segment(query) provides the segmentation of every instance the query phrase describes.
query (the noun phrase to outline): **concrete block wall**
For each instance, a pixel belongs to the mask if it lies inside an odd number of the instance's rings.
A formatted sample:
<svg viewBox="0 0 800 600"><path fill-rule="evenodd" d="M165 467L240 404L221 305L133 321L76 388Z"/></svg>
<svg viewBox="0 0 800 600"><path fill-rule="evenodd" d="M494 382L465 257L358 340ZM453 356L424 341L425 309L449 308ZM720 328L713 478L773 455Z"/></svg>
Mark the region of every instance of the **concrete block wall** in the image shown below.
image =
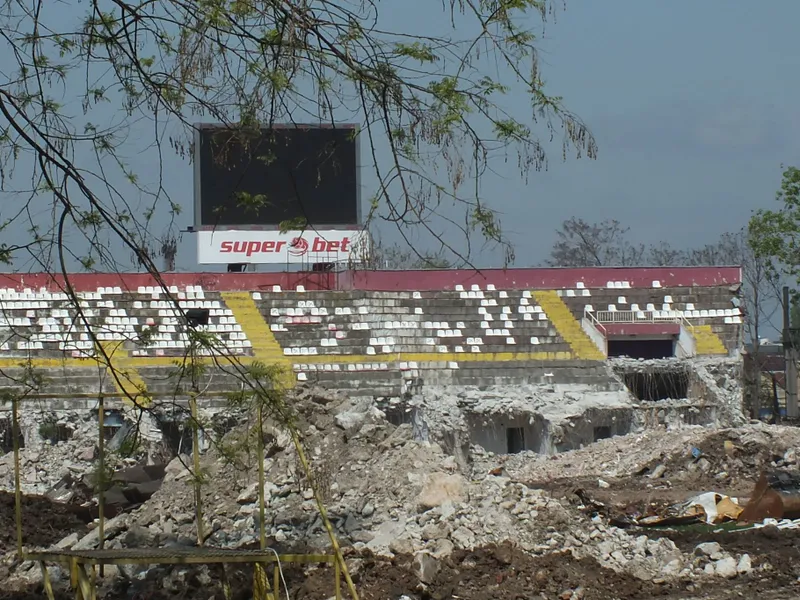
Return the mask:
<svg viewBox="0 0 800 600"><path fill-rule="evenodd" d="M116 409L133 405L129 399L121 397L116 383L105 369L70 366L57 366L4 369L0 375L0 390L15 391L23 398L23 404L48 406L54 411L96 409L99 397L102 393L107 408ZM154 366L143 366L138 369L138 374L145 383L147 392L154 394L157 403L188 405L188 394L193 390L200 391L202 400L207 407L226 406L228 393L241 389L241 381L222 367L209 366L197 374L195 381L178 367ZM35 389L21 383L21 379L32 371L36 373L37 385ZM0 412L10 410L10 402L0 405Z"/></svg>
<svg viewBox="0 0 800 600"><path fill-rule="evenodd" d="M65 392L99 388L122 391L90 356L95 352L88 335L87 324L101 337L101 343L115 347L114 356L131 376L127 391L143 388L152 393L184 393L194 385L209 394L221 395L239 388L239 379L203 354L207 366L193 385L188 374L174 374L188 353L185 325L180 311L198 308L210 310L209 325L201 328L220 339L216 353L283 366L294 380L314 382L364 395L398 395L427 383L461 385L587 382L602 388L614 385L595 358L576 351L579 341L570 336L571 315L578 321L588 303L600 311L615 303L621 311L634 305L662 308L666 297L671 295L671 309L681 310L690 322L706 325L731 349L737 345L741 324L726 322L734 293L729 286L733 273L690 271L676 285L650 286L651 271L633 270L628 289L601 285L604 275L584 270L505 271L487 274L504 285L449 284L458 272L444 272L442 288L432 289L431 272L418 275L400 272L379 281L402 289L344 289L337 291L273 290L273 285L250 284L248 277L212 277L206 274L184 274L168 277L165 290L136 275L124 276L114 285L98 275L90 284L77 285L86 277L74 276L83 314L79 316L57 284L28 289L22 282L0 290L0 364L7 373L20 372L20 364L29 361L34 367L46 370ZM538 290L559 290L563 315L549 315L537 299L546 304ZM703 276L701 285L687 285L685 281ZM613 279L620 279L622 270L615 269Z"/></svg>
<svg viewBox="0 0 800 600"><path fill-rule="evenodd" d="M717 286L601 288L575 288L560 290L564 302L569 306L576 318L582 318L586 307L590 306L595 311L608 311L612 306L619 311L628 311L633 310L646 311L653 310L665 312L672 311L680 315L693 326L710 326L712 332L718 337L729 352L733 352L740 347L744 316L740 310L735 307L731 300L738 296L728 285Z"/></svg>
<svg viewBox="0 0 800 600"><path fill-rule="evenodd" d="M237 355L252 355L251 344L218 291L206 291L200 286L171 287L166 290L152 286L143 286L134 291L115 287L79 292L80 312L65 293L45 290L0 290L0 351L5 359L14 358L88 358L94 356L96 350L89 334L90 328L101 342L116 346L120 344L130 356L177 357L186 355L189 341L181 311L198 308L209 310L209 324L198 328L214 335L219 341L219 352Z"/></svg>
<svg viewBox="0 0 800 600"><path fill-rule="evenodd" d="M462 297L466 292L376 292L354 291L335 292L317 291L301 293L294 292L258 293L256 302L287 356L328 356L345 355L378 356L402 353L476 354L483 353L535 353L543 358L569 353L571 348L559 335L541 308L532 298L529 291L478 291L474 297ZM291 352L295 347L303 353Z"/></svg>
<svg viewBox="0 0 800 600"><path fill-rule="evenodd" d="M350 371L338 372L319 370L308 373L306 381L333 389L344 389L354 396L400 397L404 395L418 393L427 385L444 386L475 386L484 388L503 385L536 384L576 384L589 385L600 391L620 391L624 387L608 371L603 363L572 360L557 361L506 361L502 362L480 361L455 364L451 361L434 361L414 363L410 369L406 364L394 362L384 363L385 368L371 371Z"/></svg>

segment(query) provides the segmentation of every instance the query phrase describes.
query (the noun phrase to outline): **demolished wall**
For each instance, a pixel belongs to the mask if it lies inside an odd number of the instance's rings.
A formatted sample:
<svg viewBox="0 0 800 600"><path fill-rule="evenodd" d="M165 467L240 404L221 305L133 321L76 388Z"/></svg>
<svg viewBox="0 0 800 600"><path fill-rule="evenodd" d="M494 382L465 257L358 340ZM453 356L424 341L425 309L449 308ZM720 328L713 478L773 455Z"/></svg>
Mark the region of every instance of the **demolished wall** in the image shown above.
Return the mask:
<svg viewBox="0 0 800 600"><path fill-rule="evenodd" d="M623 358L608 360L611 368L620 382L627 387L642 413L642 420L646 426L666 425L672 427L691 425L712 425L722 427L734 427L746 423L743 406L742 358L725 358L660 359L650 360Z"/></svg>
<svg viewBox="0 0 800 600"><path fill-rule="evenodd" d="M97 410L50 410L46 402L26 403L19 413L20 464L22 473L21 484L22 491L27 494L47 494L64 481L80 481L85 475L93 473L97 466L99 427ZM190 419L186 408L172 407L168 410L154 409L142 410L129 404L118 409L105 410L104 433L107 466L112 469L140 463L155 464L170 461L183 443L183 452L191 451ZM12 490L14 483L13 455L10 431L10 417L0 418L0 423L9 422L8 442L0 453L0 489ZM213 426L220 409L204 410L201 420ZM201 430L201 448L208 448L208 443ZM170 434L180 432L180 440L176 442Z"/></svg>
<svg viewBox="0 0 800 600"><path fill-rule="evenodd" d="M631 533L610 524L607 516L587 500L578 501L571 490L578 486L594 494L606 487L644 491L644 499L674 492L669 480L707 486L710 481L735 488L754 467L753 457L790 456L786 448L800 443L797 430L756 426L740 432L691 427L669 432L663 428L601 440L584 448L550 457L531 453L501 456L474 445L466 467L435 441L438 429L432 417L455 424L466 435L471 418L456 402L435 404L427 414L428 440L416 440L413 424L392 425L373 403L332 397L324 393L306 391L291 403L298 409L298 428L341 544L351 549L350 561L369 551L387 559L428 556L434 568L460 549L472 550L505 541L532 557L563 556L595 561L612 571L651 581L729 577L759 569L761 564L740 553L717 550L702 555L681 548L657 532ZM267 534L270 547L291 548L291 544L324 551L330 543L287 435L275 432L266 461ZM107 521L108 548L194 544L191 460L183 455L166 467L163 484L144 505ZM255 548L258 536L257 475L252 456L243 468L210 447L203 457L204 481L202 491L209 545L231 548ZM61 547L90 548L97 544L97 530L65 538ZM509 398L496 389L487 401L465 394L469 406L489 408ZM543 399L526 389L526 397L512 399L516 406L535 406ZM127 573L133 583L147 580L144 569ZM561 408L561 425L567 428L574 409ZM15 577L34 578L39 571L21 567ZM541 414L555 415L557 409L538 406ZM566 477L571 487L550 487ZM579 408L594 421L593 408ZM700 461L689 450L699 448ZM726 451L729 440L737 454Z"/></svg>
<svg viewBox="0 0 800 600"><path fill-rule="evenodd" d="M426 432L426 440L436 441L449 448L455 444L462 447L467 443L478 445L491 452L530 451L542 454L550 454L580 447L604 437L623 434L638 426L628 393L620 391L597 391L593 386L571 385L523 385L474 388L426 387L423 392L414 397L411 403L417 420L425 424L417 427Z"/></svg>
<svg viewBox="0 0 800 600"><path fill-rule="evenodd" d="M741 360L736 359L686 359L636 360L622 358L607 362L608 377L617 384L600 389L596 386L566 383L487 386L445 386L427 385L420 387L410 401L394 400L394 410L400 415L410 411L416 439L437 442L458 458L460 464L466 464L469 444L478 445L490 452L501 453L527 451L542 454L552 454L582 447L605 438L622 435L648 427L737 426L746 422L742 410Z"/></svg>

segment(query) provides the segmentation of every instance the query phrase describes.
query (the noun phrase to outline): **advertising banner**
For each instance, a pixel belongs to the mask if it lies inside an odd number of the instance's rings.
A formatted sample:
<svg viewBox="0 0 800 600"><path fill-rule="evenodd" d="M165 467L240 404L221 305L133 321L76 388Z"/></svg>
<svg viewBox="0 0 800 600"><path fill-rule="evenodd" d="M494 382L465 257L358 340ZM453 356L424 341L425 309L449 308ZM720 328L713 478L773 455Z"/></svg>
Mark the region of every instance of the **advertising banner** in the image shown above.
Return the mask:
<svg viewBox="0 0 800 600"><path fill-rule="evenodd" d="M221 264L244 263L254 264L319 263L331 262L336 263L362 263L368 257L369 245L369 237L367 232L362 230L314 230L282 232L263 230L202 230L197 232L199 264Z"/></svg>

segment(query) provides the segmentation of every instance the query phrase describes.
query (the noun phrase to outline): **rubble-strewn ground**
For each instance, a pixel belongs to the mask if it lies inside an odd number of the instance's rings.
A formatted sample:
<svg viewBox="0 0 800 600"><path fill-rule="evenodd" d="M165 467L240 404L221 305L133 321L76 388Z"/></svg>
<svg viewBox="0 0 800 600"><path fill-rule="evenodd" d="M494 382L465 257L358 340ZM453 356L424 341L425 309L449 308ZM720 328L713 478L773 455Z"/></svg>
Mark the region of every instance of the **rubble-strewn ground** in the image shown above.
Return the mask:
<svg viewBox="0 0 800 600"><path fill-rule="evenodd" d="M85 520L81 518L86 511L56 502L44 497L24 496L22 500L22 519L23 537L26 544L46 547L59 541L73 532L82 535L88 532ZM0 491L0 553L4 554L16 549L16 527L14 506L15 502L14 494Z"/></svg>
<svg viewBox="0 0 800 600"><path fill-rule="evenodd" d="M731 429L684 428L673 431L657 429L605 440L582 449L549 457L534 454L492 455L472 446L467 465L433 442L415 440L411 425L392 426L375 407L307 390L294 402L299 412L298 424L321 492L362 598L404 600L555 598L566 600L628 598L794 598L800 596L800 530L769 527L735 532L704 524L671 529L633 527L637 517L654 514L703 492L715 491L743 499L750 493L762 469L796 470L800 429L753 424ZM282 551L326 551L330 544L287 434L269 428L266 468L266 530L270 545ZM160 488L142 505L125 511L106 522L107 548L195 544L196 535L190 459L184 456L170 461ZM239 455L235 466L214 447L203 458L207 546L256 548L258 536L258 490L254 456ZM221 598L217 572L204 568L153 568L146 571L109 568L103 591L111 598ZM52 507L47 500L26 499L26 544L90 548L98 541L96 529L84 523L91 511ZM23 452L23 465L35 471L22 476L38 489L58 482L68 472L91 471L92 440L76 439ZM7 552L0 575L5 582L0 598L42 597L39 569L14 560L13 495L0 495L0 551ZM322 566L302 572L286 567L290 598L322 600L332 597L332 571ZM242 572L234 585L236 597L249 598L251 580ZM226 439L227 450L236 442L237 428ZM128 576L128 592L114 575ZM60 580L60 597L69 594Z"/></svg>

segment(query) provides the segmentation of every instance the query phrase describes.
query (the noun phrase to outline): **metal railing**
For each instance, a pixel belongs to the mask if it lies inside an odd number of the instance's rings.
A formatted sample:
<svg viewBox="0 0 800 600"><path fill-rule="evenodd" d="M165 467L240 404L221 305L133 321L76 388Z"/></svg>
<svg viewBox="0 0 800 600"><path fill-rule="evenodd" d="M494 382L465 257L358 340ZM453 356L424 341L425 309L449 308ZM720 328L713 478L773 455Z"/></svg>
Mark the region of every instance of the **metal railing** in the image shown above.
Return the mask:
<svg viewBox="0 0 800 600"><path fill-rule="evenodd" d="M658 323L669 322L686 324L690 327L691 326L682 314L676 311L639 311L625 310L623 311L604 311L588 312L585 314L591 314L595 320L601 323Z"/></svg>
<svg viewBox="0 0 800 600"><path fill-rule="evenodd" d="M627 310L623 311L584 311L584 315L594 327L601 331L607 338L607 330L602 323L632 324L647 323L673 323L678 324L688 332L692 338L695 338L695 329L691 322L679 311L639 311ZM684 355L691 356L695 352L688 350L678 337L677 343Z"/></svg>
<svg viewBox="0 0 800 600"><path fill-rule="evenodd" d="M607 337L607 330L605 326L598 320L593 312L589 311L584 311L584 317L588 319L592 326L594 326L598 331L602 333L604 337Z"/></svg>

